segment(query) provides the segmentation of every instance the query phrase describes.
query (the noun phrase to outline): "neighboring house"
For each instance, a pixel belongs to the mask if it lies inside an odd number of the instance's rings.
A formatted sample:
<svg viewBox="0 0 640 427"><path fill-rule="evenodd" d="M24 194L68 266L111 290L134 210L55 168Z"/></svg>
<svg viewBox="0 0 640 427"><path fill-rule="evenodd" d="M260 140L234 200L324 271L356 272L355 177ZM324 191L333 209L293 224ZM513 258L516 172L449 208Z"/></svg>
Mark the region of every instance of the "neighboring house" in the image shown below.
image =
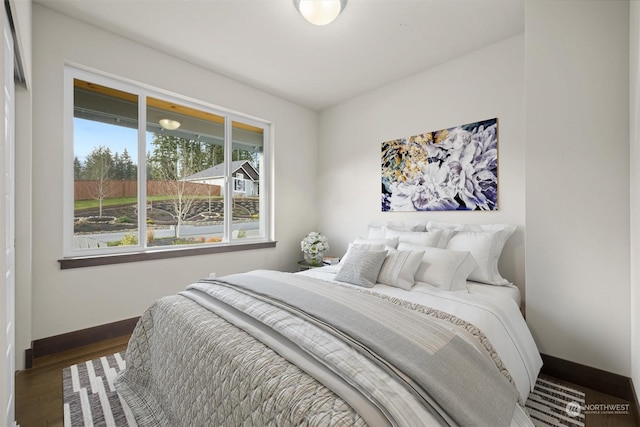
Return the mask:
<svg viewBox="0 0 640 427"><path fill-rule="evenodd" d="M242 196L247 197L259 195L259 174L253 166L246 160L232 162L232 174L233 180L232 187L234 196ZM224 181L224 164L222 163L187 177L186 181L220 186L221 190L221 195L224 195L225 182Z"/></svg>

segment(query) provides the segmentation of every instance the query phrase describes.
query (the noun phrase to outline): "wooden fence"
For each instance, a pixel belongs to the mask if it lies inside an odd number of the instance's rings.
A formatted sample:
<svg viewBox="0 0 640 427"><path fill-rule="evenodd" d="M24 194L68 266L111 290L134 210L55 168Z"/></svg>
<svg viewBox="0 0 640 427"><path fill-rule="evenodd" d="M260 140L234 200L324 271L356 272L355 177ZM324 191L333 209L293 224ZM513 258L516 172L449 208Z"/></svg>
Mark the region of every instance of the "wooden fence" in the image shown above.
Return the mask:
<svg viewBox="0 0 640 427"><path fill-rule="evenodd" d="M137 181L133 180L108 180L103 183L103 191L107 198L118 198L137 197ZM85 200L96 199L97 189L97 182L94 180L76 180L74 184L74 200ZM183 184L181 181L180 185L185 184L184 190L185 194L202 196L220 196L221 192L220 186L207 184L187 182ZM176 192L177 183L173 181L152 180L147 182L147 196L161 196Z"/></svg>

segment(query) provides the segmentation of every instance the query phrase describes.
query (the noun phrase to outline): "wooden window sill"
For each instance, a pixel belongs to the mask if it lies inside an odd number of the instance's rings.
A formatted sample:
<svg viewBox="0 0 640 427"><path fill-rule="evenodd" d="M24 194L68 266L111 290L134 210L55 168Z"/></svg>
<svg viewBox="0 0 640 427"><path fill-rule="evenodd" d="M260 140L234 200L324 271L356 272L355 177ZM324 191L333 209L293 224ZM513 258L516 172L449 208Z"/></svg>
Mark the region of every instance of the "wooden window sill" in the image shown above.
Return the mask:
<svg viewBox="0 0 640 427"><path fill-rule="evenodd" d="M153 260L220 253L251 250L256 249L271 248L276 246L277 241L260 242L237 244L222 244L213 246L184 248L120 254L96 255L81 257L65 258L58 260L61 270L67 269L88 267Z"/></svg>

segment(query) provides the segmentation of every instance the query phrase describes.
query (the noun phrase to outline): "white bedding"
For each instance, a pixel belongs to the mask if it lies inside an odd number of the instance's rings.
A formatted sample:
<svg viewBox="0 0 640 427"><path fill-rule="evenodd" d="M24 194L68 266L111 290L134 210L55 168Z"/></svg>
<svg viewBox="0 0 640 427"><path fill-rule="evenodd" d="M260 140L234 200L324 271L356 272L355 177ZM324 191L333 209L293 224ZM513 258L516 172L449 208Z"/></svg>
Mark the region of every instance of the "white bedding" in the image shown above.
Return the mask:
<svg viewBox="0 0 640 427"><path fill-rule="evenodd" d="M520 293L516 287L508 287L474 284L469 287L470 292L454 292L444 291L424 283L418 283L409 291L376 283L373 290L379 293L417 303L453 314L464 320L473 324L483 331L499 354L514 380L522 399L526 400L535 383L543 363L536 345L519 309ZM340 266L327 266L297 273L327 281L335 281L334 278Z"/></svg>
<svg viewBox="0 0 640 427"><path fill-rule="evenodd" d="M505 296L509 297L515 301L518 307L522 306L521 305L521 295L520 291L518 287L514 285L503 285L499 286L482 284L477 282L467 281L467 286L469 293L476 294L480 294L494 296L498 295Z"/></svg>

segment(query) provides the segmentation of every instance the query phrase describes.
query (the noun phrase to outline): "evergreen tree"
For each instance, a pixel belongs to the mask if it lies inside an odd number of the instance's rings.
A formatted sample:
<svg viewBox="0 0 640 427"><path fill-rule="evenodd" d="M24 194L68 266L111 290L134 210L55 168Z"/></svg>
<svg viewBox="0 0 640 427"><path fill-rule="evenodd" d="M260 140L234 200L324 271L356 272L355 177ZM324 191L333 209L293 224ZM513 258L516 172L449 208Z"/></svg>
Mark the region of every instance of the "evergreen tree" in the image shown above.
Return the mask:
<svg viewBox="0 0 640 427"><path fill-rule="evenodd" d="M122 164L122 175L123 175L122 179L133 180L137 179L137 165L134 164L133 161L126 148L125 148L121 156L120 155L120 160Z"/></svg>
<svg viewBox="0 0 640 427"><path fill-rule="evenodd" d="M82 179L83 170L83 166L77 156L75 156L74 159L74 180L78 180Z"/></svg>

